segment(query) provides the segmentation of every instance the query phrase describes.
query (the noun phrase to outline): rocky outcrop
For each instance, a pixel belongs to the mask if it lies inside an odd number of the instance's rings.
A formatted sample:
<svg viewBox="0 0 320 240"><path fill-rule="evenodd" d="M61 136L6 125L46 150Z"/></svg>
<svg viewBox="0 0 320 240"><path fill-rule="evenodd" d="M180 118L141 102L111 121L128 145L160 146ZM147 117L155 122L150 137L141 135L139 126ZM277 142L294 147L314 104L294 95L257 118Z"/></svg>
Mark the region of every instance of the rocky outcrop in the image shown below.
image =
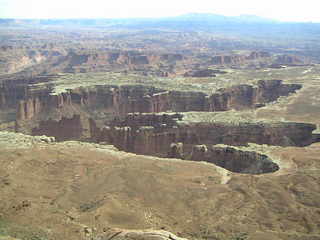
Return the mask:
<svg viewBox="0 0 320 240"><path fill-rule="evenodd" d="M224 111L232 109L245 109L254 106L254 100L255 90L252 86L248 85L240 85L232 87L225 89L221 89L216 93L209 97L209 110L212 111Z"/></svg>
<svg viewBox="0 0 320 240"><path fill-rule="evenodd" d="M299 65L304 64L304 60L297 56L293 55L279 55L278 57L277 55L275 62L276 64L289 65Z"/></svg>
<svg viewBox="0 0 320 240"><path fill-rule="evenodd" d="M109 112L112 116L123 117L130 113L138 112L143 113L161 112L170 111L182 112L189 111L205 111L208 109L207 104L207 99L206 94L199 92L192 92L166 91L150 87L138 85L129 86L100 86L86 89L84 88L72 89L67 92L53 95L47 94L36 94L32 97L27 97L27 99L18 101L17 106L17 121L29 120L33 118L38 114L42 112L53 112L54 109L58 109L60 113L65 106L76 106L91 111L98 109L102 112Z"/></svg>
<svg viewBox="0 0 320 240"><path fill-rule="evenodd" d="M24 100L19 101L17 115L17 119L22 120L30 119L32 118L39 113L40 113L41 109L41 105L40 101L38 97L37 97L22 101Z"/></svg>
<svg viewBox="0 0 320 240"><path fill-rule="evenodd" d="M232 109L240 110L245 109L263 106L266 103L275 101L281 96L287 96L292 93L301 88L302 86L298 84L282 84L282 80L272 80L268 81L260 80L256 87L249 85L239 85L224 89L221 89L216 93L209 97L209 111L224 111Z"/></svg>
<svg viewBox="0 0 320 240"><path fill-rule="evenodd" d="M170 98L170 110L176 112L198 111L207 111L208 109L208 96L205 94L201 92L187 92L171 91L169 96Z"/></svg>
<svg viewBox="0 0 320 240"><path fill-rule="evenodd" d="M268 156L255 152L247 151L243 151L230 147L221 147L201 145L193 145L191 156L187 159L195 161L205 161L217 165L230 171L238 173L253 174L258 174L269 173L274 172L279 170L279 166L271 160Z"/></svg>
<svg viewBox="0 0 320 240"><path fill-rule="evenodd" d="M0 72L8 74L13 74L22 71L26 70L35 66L40 65L46 62L52 61L63 54L63 53L58 50L52 49L31 49L28 47L24 48L24 47L3 46L1 49L1 58L2 60L0 66Z"/></svg>
<svg viewBox="0 0 320 240"><path fill-rule="evenodd" d="M275 101L281 96L286 96L302 87L296 84L283 84L281 80L273 80L271 81L259 81L257 86L245 85L239 85L219 90L211 96L201 92L168 91L153 87L141 85L129 85L117 86L109 85L70 89L53 95L51 87L39 88L31 88L25 85L3 84L0 90L0 105L1 109L11 108L10 112L16 111L16 131L35 134L48 134L54 136L59 140L68 138L68 133L71 139L81 138L80 139L94 138L100 141L102 137L96 137L99 133L80 133L70 133L71 130L83 129L81 123L77 129L71 128L62 133L58 133L63 130L62 123L67 122L77 116L88 125L91 118L99 128L105 125L113 127L132 127L132 119L126 115L132 113L157 113L170 111L175 112L184 112L197 111L206 112L225 111L233 109L239 110L260 107L269 102ZM147 120L141 118L135 127L150 126L158 128L159 119ZM154 138L153 130L145 129L140 131L140 139L150 138ZM211 126L205 125L198 127L200 131L210 131ZM112 119L125 120L120 124L113 125ZM240 141L214 141L214 143L231 143ZM172 131L176 134L174 129L169 132L165 131L161 138L166 139L166 135ZM171 123L165 122L163 128L174 125ZM165 146L165 154L170 150ZM112 132L107 134L115 135L117 131Z"/></svg>
<svg viewBox="0 0 320 240"><path fill-rule="evenodd" d="M124 121L114 121L113 125L102 128L92 127L90 129L95 131L91 133L93 141L111 144L122 150L140 154L153 155L164 157L174 157L180 154L182 147L174 144L183 143L183 156L191 153L194 145L204 144L207 145L221 144L234 145L244 145L251 143L285 146L305 146L314 142L314 136L312 133L316 126L312 124L281 122L270 122L242 123L236 122L232 123L220 122L210 123L206 122L198 123L189 123L183 122L183 114L130 114Z"/></svg>
<svg viewBox="0 0 320 240"><path fill-rule="evenodd" d="M288 66L306 66L310 64L310 59L305 58L305 57L293 55L284 54L282 55L277 55L271 65L269 65L269 68L277 68L275 69L285 68Z"/></svg>
<svg viewBox="0 0 320 240"><path fill-rule="evenodd" d="M18 48L10 46L1 46L1 56L0 73L10 74L22 72L28 72L32 75L52 74L61 72L70 73L98 72L105 71L141 71L146 74L163 76L164 77L171 74L175 75L174 65L182 61L188 57L179 53L171 52L167 52L145 51L144 49L134 50L113 50L105 48L97 50L82 48L78 48L74 49L70 48L56 47L50 44L46 44L39 49L34 49L29 47L24 47Z"/></svg>
<svg viewBox="0 0 320 240"><path fill-rule="evenodd" d="M112 92L113 102L114 109L118 116L123 116L131 112L150 112L154 109L157 109L157 106L160 106L159 102L161 99L163 100L167 99L165 95L161 97L155 97L155 104L152 103L150 95L160 92L160 91L154 88L139 86L124 86L117 88L113 88Z"/></svg>
<svg viewBox="0 0 320 240"><path fill-rule="evenodd" d="M57 141L72 140L86 140L90 138L90 125L88 119L84 118L79 115L75 115L71 118L62 117L62 119L58 121L53 120L41 121L38 127L32 129L32 135L39 136L39 135L54 136Z"/></svg>
<svg viewBox="0 0 320 240"><path fill-rule="evenodd" d="M240 65L245 63L251 60L255 60L260 59L267 58L271 57L271 54L267 52L263 51L253 51L248 55L218 55L213 57L211 61L212 61L212 64L217 65Z"/></svg>
<svg viewBox="0 0 320 240"><path fill-rule="evenodd" d="M43 111L49 111L58 108L60 108L66 105L70 105L72 103L71 99L71 95L67 93L61 93L63 94L55 95L46 95L40 94L42 95L35 94L35 96L28 98L25 100L20 100L17 107L17 121L20 121L29 120L35 117Z"/></svg>
<svg viewBox="0 0 320 240"><path fill-rule="evenodd" d="M175 235L167 231L161 230L134 230L114 229L109 229L104 232L106 233L104 233L92 239L95 240L108 240L112 239L117 240L135 240L139 239L148 240L187 240L184 238L182 238Z"/></svg>
<svg viewBox="0 0 320 240"><path fill-rule="evenodd" d="M151 71L150 67L156 67L152 70L156 70L159 64L166 65L175 63L183 60L184 58L181 54L171 53L164 53L162 54L145 52L135 51L111 51L106 50L98 52L93 53L83 52L71 52L64 56L58 64L61 70L65 72L87 72L102 71L111 67L111 68L121 70L135 70L141 66L143 71L156 73L156 71Z"/></svg>
<svg viewBox="0 0 320 240"><path fill-rule="evenodd" d="M20 100L22 100L26 98L27 94L27 89L26 87L9 85L4 85L0 86L0 108L1 110L9 108L16 108L16 107Z"/></svg>
<svg viewBox="0 0 320 240"><path fill-rule="evenodd" d="M255 99L253 100L257 103L262 103L262 104L275 101L276 100L281 96L287 96L291 93L293 93L298 90L302 87L300 84L283 84L281 80L271 80L267 81L260 80L257 84L258 86L255 95Z"/></svg>
<svg viewBox="0 0 320 240"><path fill-rule="evenodd" d="M253 51L248 55L219 55L212 57L212 61L211 59L212 64L217 65L239 65L244 64L251 60L256 60L260 59L267 58L271 57L271 54L267 52L263 51Z"/></svg>
<svg viewBox="0 0 320 240"><path fill-rule="evenodd" d="M183 149L183 143L171 143L170 146L170 151L168 153L168 158L175 158L182 159L184 158Z"/></svg>
<svg viewBox="0 0 320 240"><path fill-rule="evenodd" d="M253 51L253 53L252 51L248 57L247 55L247 59L250 60L255 60L261 58L266 58L271 57L271 54L267 52L263 51Z"/></svg>
<svg viewBox="0 0 320 240"><path fill-rule="evenodd" d="M170 91L140 85L116 86L99 86L88 88L79 88L70 90L60 94L51 94L49 89L40 90L36 92L29 92L24 87L15 91L16 95L9 96L8 91L4 90L0 91L0 107L17 105L17 121L31 119L41 112L45 111L49 112L53 109L62 108L67 105L75 105L86 108L93 109L100 109L101 111L113 113L115 116L122 117L129 113L135 112L146 113L170 111L180 112L195 111L224 111L232 109L246 109L261 106L266 103L274 101L281 96L286 96L302 87L296 84L282 84L281 80L274 80L270 81L259 81L257 87L249 85L239 85L224 89L220 89L213 95L209 96L201 92L192 92Z"/></svg>
<svg viewBox="0 0 320 240"><path fill-rule="evenodd" d="M35 98L39 96L48 96L52 90L52 88L49 84L45 86L38 89L33 89L32 85L39 83L44 83L49 81L55 77L53 76L40 76L36 77L29 78L27 77L23 78L23 77L15 79L8 79L0 81L0 111L9 108L16 108L20 101L27 101L28 99Z"/></svg>
<svg viewBox="0 0 320 240"><path fill-rule="evenodd" d="M246 58L245 56L239 55L217 55L219 56L214 56L212 59L212 64L217 65L227 65L234 64L238 65L239 64L243 64L245 62Z"/></svg>
<svg viewBox="0 0 320 240"><path fill-rule="evenodd" d="M182 54L176 53L169 53L165 54L161 54L160 56L160 60L163 61L173 62L177 61L181 61L185 58L184 57Z"/></svg>
<svg viewBox="0 0 320 240"><path fill-rule="evenodd" d="M67 140L87 140L95 142L102 142L113 145L121 150L141 154L164 157L183 158L192 152L192 146L202 144L207 145L224 144L237 146L252 143L282 146L305 146L317 141L319 137L312 134L316 127L315 125L311 124L284 122L236 122L231 123L223 122L207 122L189 123L183 121L183 114L128 114L124 120L118 119L113 120L107 125L103 127L97 126L96 121L85 116L81 115L75 115L70 118L63 117L58 120L48 120L42 121L35 127L31 130L33 135L41 135L54 136L58 141Z"/></svg>

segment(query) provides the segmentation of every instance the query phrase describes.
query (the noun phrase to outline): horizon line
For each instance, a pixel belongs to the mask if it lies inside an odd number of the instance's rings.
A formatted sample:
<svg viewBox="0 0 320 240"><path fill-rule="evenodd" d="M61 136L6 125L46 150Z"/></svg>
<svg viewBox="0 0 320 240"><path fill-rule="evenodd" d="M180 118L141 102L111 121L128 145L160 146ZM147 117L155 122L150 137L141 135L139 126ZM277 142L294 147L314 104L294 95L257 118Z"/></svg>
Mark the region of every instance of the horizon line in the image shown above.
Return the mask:
<svg viewBox="0 0 320 240"><path fill-rule="evenodd" d="M57 18L47 17L49 18L41 17L28 18L22 17L1 17L0 15L0 20L55 20L111 20L132 19L139 19L143 20L154 19L175 18L194 14L195 15L208 15L224 17L229 18L250 17L261 19L261 22L266 21L264 22L283 23L313 23L315 24L320 23L320 21L304 21L294 20L296 21L290 20L281 20L273 18L265 17L253 14L228 15L221 14L215 13L194 12L191 12L182 14L175 15L165 16L156 16L154 17L150 16L132 17L134 16L122 17L74 17L66 18L62 17ZM250 19L246 21L250 22ZM260 21L255 21L258 22Z"/></svg>

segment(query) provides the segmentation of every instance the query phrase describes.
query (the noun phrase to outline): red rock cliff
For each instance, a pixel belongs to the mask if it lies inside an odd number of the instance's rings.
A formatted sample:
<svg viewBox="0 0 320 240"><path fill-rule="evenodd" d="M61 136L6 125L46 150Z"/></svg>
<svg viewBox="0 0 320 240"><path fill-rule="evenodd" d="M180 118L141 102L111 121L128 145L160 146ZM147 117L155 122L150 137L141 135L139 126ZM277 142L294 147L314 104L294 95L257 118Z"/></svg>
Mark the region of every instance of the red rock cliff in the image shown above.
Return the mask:
<svg viewBox="0 0 320 240"><path fill-rule="evenodd" d="M115 121L112 125L102 129L95 128L95 133L90 135L95 137L94 141L110 143L123 150L143 154L157 155L164 157L170 152L170 145L173 143L183 143L185 153L188 154L192 151L192 145L202 144L211 145L216 144L239 145L245 145L250 142L260 144L264 144L286 146L303 146L311 144L314 140L312 132L317 126L311 124L278 122L280 123L237 123L231 124L219 122L217 123L202 123L178 124L177 120L183 118L181 114L174 114L170 115L164 114L131 114L123 121Z"/></svg>

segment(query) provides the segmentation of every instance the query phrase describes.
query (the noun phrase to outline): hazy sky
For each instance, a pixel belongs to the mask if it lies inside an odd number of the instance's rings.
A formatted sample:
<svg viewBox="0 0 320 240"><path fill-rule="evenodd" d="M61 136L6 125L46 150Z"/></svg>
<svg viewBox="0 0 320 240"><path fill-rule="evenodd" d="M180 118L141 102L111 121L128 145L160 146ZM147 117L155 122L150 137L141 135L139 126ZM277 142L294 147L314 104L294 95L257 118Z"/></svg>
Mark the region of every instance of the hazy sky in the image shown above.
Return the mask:
<svg viewBox="0 0 320 240"><path fill-rule="evenodd" d="M234 16L244 14L250 14L287 21L309 21L320 22L320 15L319 10L320 4L319 0L246 0L151 0L57 0L0 0L0 17L3 18L112 18L135 17L148 17L171 16L179 15L184 13L197 12L213 13Z"/></svg>

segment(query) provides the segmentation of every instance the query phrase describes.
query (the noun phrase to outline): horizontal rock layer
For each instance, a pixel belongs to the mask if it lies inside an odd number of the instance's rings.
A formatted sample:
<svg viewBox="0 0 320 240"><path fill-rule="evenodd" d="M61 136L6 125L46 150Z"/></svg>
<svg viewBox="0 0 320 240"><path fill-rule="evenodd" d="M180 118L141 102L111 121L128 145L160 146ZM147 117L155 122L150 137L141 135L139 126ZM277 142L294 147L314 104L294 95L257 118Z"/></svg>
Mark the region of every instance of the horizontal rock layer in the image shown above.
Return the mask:
<svg viewBox="0 0 320 240"><path fill-rule="evenodd" d="M113 125L102 128L97 128L91 121L91 137L94 141L111 143L122 150L141 154L154 155L165 157L170 153L170 144L179 142L184 144L184 154L191 153L193 145L204 144L209 145L216 144L239 145L244 145L251 143L285 146L305 146L311 144L315 139L312 133L317 127L312 124L285 122L229 123L222 122L208 123L204 122L200 123L184 123L182 114L174 114L170 115L164 114L131 114L123 121L114 121ZM180 117L182 121L178 121Z"/></svg>
<svg viewBox="0 0 320 240"><path fill-rule="evenodd" d="M281 96L286 96L301 88L301 85L293 84L283 84L281 80L259 81L256 87L249 85L239 85L219 90L211 96L201 92L191 92L167 91L160 89L140 85L116 86L97 86L93 88L83 88L73 89L61 94L54 95L50 95L50 88L29 91L25 88L18 88L10 96L11 88L4 88L0 89L0 108L17 107L17 121L34 118L37 114L43 111L49 112L53 109L60 109L67 105L76 105L91 109L98 109L102 111L111 113L115 116L123 117L128 113L137 112L146 113L170 111L178 112L197 111L224 111L232 109L240 110L258 107L262 106L266 103L277 100Z"/></svg>

